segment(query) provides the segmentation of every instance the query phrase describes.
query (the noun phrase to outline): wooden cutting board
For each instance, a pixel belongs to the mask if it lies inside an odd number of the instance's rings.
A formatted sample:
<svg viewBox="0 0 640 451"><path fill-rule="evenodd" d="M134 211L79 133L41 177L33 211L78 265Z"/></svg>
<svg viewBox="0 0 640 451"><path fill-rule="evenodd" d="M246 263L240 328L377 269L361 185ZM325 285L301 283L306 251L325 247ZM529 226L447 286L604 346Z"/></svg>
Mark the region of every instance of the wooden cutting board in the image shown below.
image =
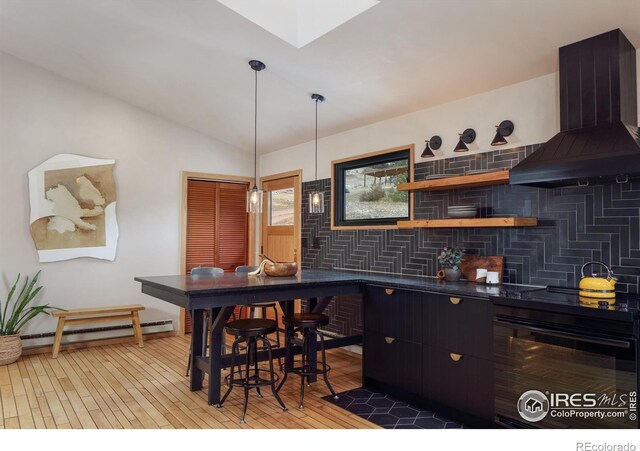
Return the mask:
<svg viewBox="0 0 640 451"><path fill-rule="evenodd" d="M504 257L500 256L485 256L465 255L460 267L464 279L475 282L476 274L476 270L479 268L487 269L487 271L494 271L499 273L499 280L502 281L504 262Z"/></svg>

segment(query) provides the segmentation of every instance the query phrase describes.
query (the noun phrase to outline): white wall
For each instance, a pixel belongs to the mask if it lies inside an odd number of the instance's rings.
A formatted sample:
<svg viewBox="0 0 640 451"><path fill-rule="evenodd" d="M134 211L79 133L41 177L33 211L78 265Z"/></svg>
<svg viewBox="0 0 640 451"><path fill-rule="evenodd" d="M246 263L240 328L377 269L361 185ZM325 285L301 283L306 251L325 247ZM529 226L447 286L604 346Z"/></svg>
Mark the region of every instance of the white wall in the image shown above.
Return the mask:
<svg viewBox="0 0 640 451"><path fill-rule="evenodd" d="M491 147L490 143L495 134L495 126L505 119L513 120L515 127L514 134L506 139L510 142L502 148L541 143L546 141L559 131L558 73L554 73L445 104L440 105L323 138L318 142L318 175L320 179L330 177L330 162L337 159L408 144L415 144L416 162L426 161L420 157L425 145L424 140L438 134L443 140L442 148L434 152L437 159L454 157L453 149L458 141L458 134L467 128L473 128L477 134L476 141L469 146L471 152L480 152L496 150L501 147ZM314 142L305 143L262 155L260 161L260 172L262 176L302 168L304 181L312 181L314 176ZM327 92L327 101L319 106L319 131L322 135L322 111L339 103L339 99L332 99ZM637 53L638 77L640 81L640 49ZM640 119L640 103L638 115Z"/></svg>
<svg viewBox="0 0 640 451"><path fill-rule="evenodd" d="M253 175L252 159L248 153L143 111L121 101L76 84L6 54L0 52L0 206L0 297L6 296L6 279L14 279L17 273L33 274L40 268L43 272L41 281L45 288L42 301L61 307L72 308L114 304L143 303L148 309L142 313L142 320L178 319L179 308L140 293L140 284L133 281L134 276L172 274L179 272L180 234L181 170L236 175ZM120 234L116 261L110 262L86 258L40 265L29 230L27 171L57 153L72 153L116 160L115 176L118 196L117 212ZM44 316L31 323L24 333L50 332L56 329L54 319Z"/></svg>

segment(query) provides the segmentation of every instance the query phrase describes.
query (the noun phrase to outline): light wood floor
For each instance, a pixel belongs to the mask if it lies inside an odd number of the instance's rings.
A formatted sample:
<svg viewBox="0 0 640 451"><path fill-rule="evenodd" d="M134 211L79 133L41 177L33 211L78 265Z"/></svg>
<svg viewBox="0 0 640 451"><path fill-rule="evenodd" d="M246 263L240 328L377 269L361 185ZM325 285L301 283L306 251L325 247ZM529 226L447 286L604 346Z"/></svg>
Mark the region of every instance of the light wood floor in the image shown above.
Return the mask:
<svg viewBox="0 0 640 451"><path fill-rule="evenodd" d="M377 426L321 399L329 393L321 380L306 389L304 410L298 409L299 377L290 378L280 393L289 410L283 413L268 390L263 390L264 398L258 399L253 395L249 402L246 425L239 425L239 418L242 402L242 391L236 388L222 409L207 406L205 391L190 392L188 382L184 374L189 346L188 337L171 337L146 341L144 349L128 343L61 352L57 359L52 359L49 354L24 356L16 363L0 367L0 428L240 428L377 428ZM361 359L359 355L340 349L328 351L327 359L332 367L330 379L337 393L361 386Z"/></svg>

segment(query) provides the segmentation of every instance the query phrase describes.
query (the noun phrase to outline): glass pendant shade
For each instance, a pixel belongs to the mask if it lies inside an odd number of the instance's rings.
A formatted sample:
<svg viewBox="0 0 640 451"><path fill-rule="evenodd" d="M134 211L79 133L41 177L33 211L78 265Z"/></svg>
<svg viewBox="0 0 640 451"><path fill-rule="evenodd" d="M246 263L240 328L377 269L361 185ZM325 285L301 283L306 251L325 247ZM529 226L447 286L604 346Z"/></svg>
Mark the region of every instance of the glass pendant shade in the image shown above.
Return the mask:
<svg viewBox="0 0 640 451"><path fill-rule="evenodd" d="M254 184L253 188L247 191L246 209L247 213L254 214L261 214L263 210L263 191L258 189L255 183L257 180L257 142L258 94L258 72L265 69L266 65L260 61L256 60L252 60L248 62L255 75L254 108Z"/></svg>
<svg viewBox="0 0 640 451"><path fill-rule="evenodd" d="M263 197L264 191L260 190L255 186L252 189L247 191L247 213L252 213L261 214L263 207Z"/></svg>
<svg viewBox="0 0 640 451"><path fill-rule="evenodd" d="M498 146L503 145L508 143L504 136L499 132L498 130L492 142L491 143L492 146Z"/></svg>
<svg viewBox="0 0 640 451"><path fill-rule="evenodd" d="M310 213L324 213L324 193L320 191L313 191L309 193L309 205Z"/></svg>
<svg viewBox="0 0 640 451"><path fill-rule="evenodd" d="M465 143L463 142L462 137L454 149L454 152L465 152L469 150L469 149Z"/></svg>
<svg viewBox="0 0 640 451"><path fill-rule="evenodd" d="M318 181L318 176L317 172L318 166L318 103L323 102L326 98L320 94L315 93L311 95L311 99L315 102L315 176L314 181ZM317 214L324 213L324 193L321 191L311 191L309 194L309 212L312 214Z"/></svg>

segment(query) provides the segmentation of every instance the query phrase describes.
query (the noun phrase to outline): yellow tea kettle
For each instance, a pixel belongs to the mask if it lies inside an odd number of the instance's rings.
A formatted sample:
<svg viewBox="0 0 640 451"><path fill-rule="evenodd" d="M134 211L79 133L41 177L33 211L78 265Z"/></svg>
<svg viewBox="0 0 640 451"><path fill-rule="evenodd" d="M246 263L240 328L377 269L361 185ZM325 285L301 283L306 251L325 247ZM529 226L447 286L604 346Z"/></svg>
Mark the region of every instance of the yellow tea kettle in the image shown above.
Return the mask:
<svg viewBox="0 0 640 451"><path fill-rule="evenodd" d="M615 298L615 289L616 279L613 275L612 270L604 263L597 261L592 261L583 265L581 269L581 279L579 285L579 296L591 298L608 299ZM607 274L606 278L598 275L597 273L593 273L591 277L585 277L584 269L590 265L599 265L603 267L607 270Z"/></svg>

